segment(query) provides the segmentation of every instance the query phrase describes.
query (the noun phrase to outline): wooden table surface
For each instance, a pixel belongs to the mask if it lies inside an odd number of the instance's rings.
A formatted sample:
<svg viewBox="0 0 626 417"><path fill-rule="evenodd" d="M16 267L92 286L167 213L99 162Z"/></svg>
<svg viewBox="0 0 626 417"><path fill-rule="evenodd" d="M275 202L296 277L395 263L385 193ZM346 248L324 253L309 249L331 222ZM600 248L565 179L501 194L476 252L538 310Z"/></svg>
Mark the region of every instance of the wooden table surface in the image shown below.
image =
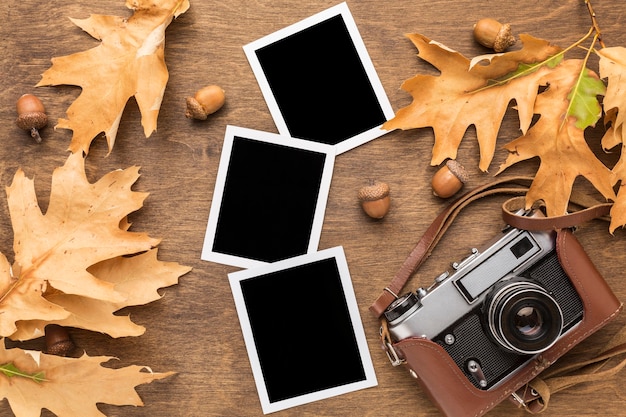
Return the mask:
<svg viewBox="0 0 626 417"><path fill-rule="evenodd" d="M167 29L166 56L170 77L161 107L157 131L147 140L143 135L136 103L131 99L122 118L114 150L108 157L104 139L94 140L87 161L87 175L93 182L110 170L139 164L142 176L133 189L151 193L141 210L132 214L133 229L161 238L159 258L194 267L176 286L162 290L164 298L147 306L129 309L134 321L147 327L145 336L119 339L77 330L71 333L77 344L89 354L118 356L121 364L146 364L156 371L175 370L178 375L137 388L146 407L100 406L107 416L262 416L262 412L226 275L238 268L202 261L200 257L226 124L272 132L278 132L241 46L339 3L335 1L256 0L215 2L191 0L191 8ZM429 165L433 138L431 129L394 132L337 156L319 248L344 246L379 386L282 411L275 416L438 416L438 412L404 370L392 368L379 346L377 321L366 310L403 261L423 231L445 203L431 194L429 181L436 168ZM34 180L42 207L47 206L52 170L65 162L71 131L51 129L80 92L76 87L34 87L53 58L97 46L97 42L70 22L69 18L87 18L91 13L130 16L122 0L76 1L7 0L0 5L0 184L7 187L19 166ZM347 0L350 9L394 111L410 103L410 96L399 88L403 80L432 68L416 59L416 50L403 34L419 32L471 57L487 52L472 41L471 28L480 17L492 17L511 24L515 33L528 33L566 47L584 35L591 23L583 0L522 0L495 2L488 0L441 0L401 1ZM498 209L502 200L494 199L471 206L448 233L410 286L425 285L467 251L496 234L502 225ZM554 396L544 416L626 415L626 395L620 374L598 390L591 386L580 386ZM576 234L620 299L625 299L626 232L620 229L611 237L606 224L598 221L583 225ZM45 141L38 145L14 125L16 99L29 91L43 99L53 123L41 132ZM226 90L227 104L206 122L189 121L184 115L185 98L205 84L218 84ZM373 221L362 214L355 192L370 179L386 180L392 188L392 210L383 221ZM623 8L614 1L596 0L594 6L607 46L626 45ZM468 130L457 157L471 173L468 188L488 182L506 156L500 147L487 175L477 169L478 150L474 130ZM5 197L0 200L0 251L12 259L12 230ZM598 346L625 323L624 315L577 348L578 353ZM506 114L499 139L502 144L518 135L514 110ZM490 416L523 416L525 412L505 402L490 412ZM512 173L533 174L538 163L531 161L512 169ZM0 405L0 416L12 415L5 399ZM616 155L602 157L614 164ZM597 141L599 129L589 135Z"/></svg>

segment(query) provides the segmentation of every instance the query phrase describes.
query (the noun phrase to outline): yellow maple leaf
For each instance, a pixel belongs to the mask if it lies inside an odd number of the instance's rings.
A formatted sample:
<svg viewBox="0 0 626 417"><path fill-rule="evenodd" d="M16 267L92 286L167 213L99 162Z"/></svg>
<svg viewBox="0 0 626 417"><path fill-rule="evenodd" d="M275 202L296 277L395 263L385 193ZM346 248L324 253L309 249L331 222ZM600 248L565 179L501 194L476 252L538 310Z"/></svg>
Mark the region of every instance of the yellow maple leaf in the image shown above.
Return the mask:
<svg viewBox="0 0 626 417"><path fill-rule="evenodd" d="M566 214L569 200L575 179L579 176L585 176L606 199L615 200L615 194L613 188L615 174L597 158L587 144L584 135L584 128L576 125L581 120L572 115L572 100L569 95L580 80L583 60L565 60L546 77L545 81L550 87L536 98L535 111L540 117L536 124L525 134L504 146L510 152L507 159L500 168L499 173L514 164L537 156L542 161L526 197L526 205L528 209L535 202L541 200L545 202L548 216L557 216ZM595 91L591 90L587 94L595 98ZM591 78L595 74L588 73Z"/></svg>
<svg viewBox="0 0 626 417"><path fill-rule="evenodd" d="M448 158L455 159L457 150L468 127L474 124L480 148L480 170L487 171L494 154L498 132L503 118L510 102L515 99L519 115L521 131L525 132L531 124L535 99L541 78L550 68L543 63L561 50L546 41L527 35L520 35L523 45L521 50L490 56L488 64L474 63L459 53L451 50L419 34L408 34L409 38L419 50L418 56L435 66L442 73L438 76L418 75L402 83L402 88L412 95L413 100L410 105L398 111L394 118L382 125L385 130L433 127L435 139L431 163L436 166Z"/></svg>
<svg viewBox="0 0 626 417"><path fill-rule="evenodd" d="M124 405L143 406L143 402L135 390L136 385L144 384L170 376L174 372L154 373L147 368L135 365L116 369L100 366L113 358L104 356L91 357L86 354L79 358L67 358L35 352L28 352L18 348L6 349L0 338L0 398L6 398L16 417L32 417L41 415L42 409L46 409L59 416L103 417L104 415L97 407L98 402L114 405Z"/></svg>
<svg viewBox="0 0 626 417"><path fill-rule="evenodd" d="M125 306L142 304L157 299L156 289L176 283L178 277L190 270L176 264L159 262L153 249L160 241L142 233L128 231L127 215L141 207L148 194L130 190L138 175L138 167L112 171L93 184L87 180L84 170L84 158L80 152L69 156L64 166L56 169L53 174L49 204L45 216L38 205L33 181L27 178L21 169L16 173L12 184L7 189L8 202L14 234L15 263L10 268L5 256L0 257L0 336L9 336L23 340L40 336L46 323L70 324L96 331L113 332L117 335L136 335L142 332L130 323L121 324L126 319L113 316L113 312ZM20 331L14 336L17 329L16 322L20 323Z"/></svg>
<svg viewBox="0 0 626 417"><path fill-rule="evenodd" d="M165 31L173 19L189 9L189 0L158 0L154 1L126 0L126 6L135 11L130 18L102 15L92 15L86 19L70 19L79 27L101 42L97 47L70 55L52 59L52 66L46 70L37 86L74 85L82 88L81 94L67 109L67 119L59 119L57 127L72 130L73 134L69 149L73 152L81 151L88 153L90 145L97 135L104 132L110 152L114 145L120 120L127 101L134 96L142 116L141 121L146 138L157 128L157 119L168 78L168 71L164 59Z"/></svg>

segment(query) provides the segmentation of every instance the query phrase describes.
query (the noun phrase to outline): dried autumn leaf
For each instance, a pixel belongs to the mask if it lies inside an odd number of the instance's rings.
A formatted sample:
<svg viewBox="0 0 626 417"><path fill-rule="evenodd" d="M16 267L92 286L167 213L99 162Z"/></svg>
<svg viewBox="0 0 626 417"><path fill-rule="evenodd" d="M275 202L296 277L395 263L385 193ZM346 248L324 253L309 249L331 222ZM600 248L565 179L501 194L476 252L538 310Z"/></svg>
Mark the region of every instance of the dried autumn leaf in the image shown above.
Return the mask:
<svg viewBox="0 0 626 417"><path fill-rule="evenodd" d="M382 127L387 130L432 127L434 131L435 141L431 163L436 166L448 158L455 159L457 150L466 131L471 125L475 126L480 149L480 170L487 171L494 154L498 132L505 113L512 99L516 101L522 133L526 132L532 121L535 98L543 75L550 71L550 67L558 63L560 48L528 35L520 35L523 46L522 50L491 56L487 65L475 64L461 54L432 41L420 34L407 35L419 50L418 56L435 66L442 73L438 76L418 75L402 83L402 88L412 95L413 100L410 105L398 111L393 119L386 122Z"/></svg>
<svg viewBox="0 0 626 417"><path fill-rule="evenodd" d="M611 221L609 229L612 234L618 227L622 227L626 225L626 158L623 156L626 152L626 144L622 144L622 156L620 160L616 165L613 170L617 178L621 179L621 183L618 191L616 200L611 209Z"/></svg>
<svg viewBox="0 0 626 417"><path fill-rule="evenodd" d="M626 74L626 48L622 47L602 48L598 53L600 57L599 66L600 76L607 79L607 90L603 102L607 116L606 120L609 127L602 140L602 145L606 150L621 145L621 152L619 160L613 169L616 183L621 181L615 202L611 210L611 223L609 227L610 232L614 232L619 227L626 226L626 131L623 124L626 119Z"/></svg>
<svg viewBox="0 0 626 417"><path fill-rule="evenodd" d="M624 125L622 124L617 127L615 122L616 118L616 113L615 109L611 109L606 116L609 126L602 140L602 145L604 149L611 149L617 146L621 146L621 151L620 158L613 168L616 183L621 181L616 200L611 210L611 222L608 230L612 233L619 227L626 226L626 143L622 142L623 138L623 131Z"/></svg>
<svg viewBox="0 0 626 417"><path fill-rule="evenodd" d="M67 358L35 352L29 352L18 348L6 349L2 340L0 340L0 398L6 398L16 417L33 417L41 415L42 409L46 409L59 416L103 417L104 415L97 407L98 402L114 405L124 405L143 406L143 402L135 390L136 386L147 383L170 376L174 372L154 373L147 368L139 366L130 366L117 369L107 368L100 365L114 358L108 357L92 357L85 355L79 358Z"/></svg>
<svg viewBox="0 0 626 417"><path fill-rule="evenodd" d="M88 269L90 273L102 280L116 284L114 289L127 296L123 302L112 302L104 300L98 300L60 292L52 292L44 297L49 301L63 308L71 314L66 318L58 320L37 320L21 321L17 323L17 331L10 337L15 340L26 340L38 337L42 334L46 325L51 323L69 327L75 327L105 333L113 337L140 336L145 332L145 328L132 322L129 316L115 315L113 313L125 307L143 305L162 298L157 289L173 285L178 282L178 277L188 272L191 269L172 262L164 262L157 260L157 249L153 249L144 253L130 257L119 257L101 262Z"/></svg>
<svg viewBox="0 0 626 417"><path fill-rule="evenodd" d="M610 109L605 112L604 121L605 125L607 128L601 142L603 150L609 150L621 144L622 144L622 132L623 130L621 125L617 127L616 125L617 109Z"/></svg>
<svg viewBox="0 0 626 417"><path fill-rule="evenodd" d="M45 290L45 282L41 282L35 279L25 281L14 278L12 270L6 257L0 253L0 261L2 265L0 280L2 283L2 297L0 300L0 335L11 335L16 329L15 322L22 319L26 320L46 317L51 320L62 319L69 315L64 309L49 302L42 297Z"/></svg>
<svg viewBox="0 0 626 417"><path fill-rule="evenodd" d="M88 19L71 19L73 23L101 42L97 47L67 56L52 58L52 67L45 71L37 86L74 85L82 88L82 92L67 110L68 119L60 119L56 127L73 130L73 134L69 149L73 152L88 152L91 143L98 134L105 133L110 153L113 148L120 120L127 101L134 96L142 116L141 122L147 138L156 130L158 114L168 78L168 71L164 59L165 31L173 19L189 9L189 0L157 0L150 2L127 0L126 6L135 11L130 18L92 14Z"/></svg>
<svg viewBox="0 0 626 417"><path fill-rule="evenodd" d="M126 216L141 207L148 194L132 191L131 187L139 176L137 167L110 172L93 184L87 180L84 170L84 157L79 153L69 155L64 166L54 171L48 209L44 216L38 205L33 181L26 178L23 170L18 170L11 185L7 190L8 202L14 233L15 261L11 269L5 256L0 257L0 335L23 340L40 336L46 323L70 324L96 331L106 332L113 331L116 336L140 334L142 330L111 313L125 306L140 304L158 299L157 288L174 284L179 276L190 270L186 267L157 261L155 246L160 242L144 233L127 231Z"/></svg>
<svg viewBox="0 0 626 417"><path fill-rule="evenodd" d="M599 66L600 77L608 79L606 93L603 102L604 110L608 113L612 110L616 111L612 125L616 129L620 129L626 120L626 48L622 47L602 48L598 53L600 57ZM621 143L626 142L626 137L622 136ZM622 135L626 134L622 129Z"/></svg>
<svg viewBox="0 0 626 417"><path fill-rule="evenodd" d="M609 229L612 234L618 227L624 227L626 224L626 158L622 157L613 170L616 175L621 181L616 200L611 209L611 221ZM622 145L622 156L626 151L626 145Z"/></svg>
<svg viewBox="0 0 626 417"><path fill-rule="evenodd" d="M568 60L563 62L544 79L550 87L536 98L535 111L540 117L536 124L524 135L504 146L510 153L506 161L500 168L499 173L514 164L537 156L542 161L526 198L527 209L536 201L541 200L545 202L549 216L565 215L575 179L579 176L585 176L606 199L615 200L615 194L613 189L614 175L595 155L585 142L584 129L599 119L598 107L591 104L604 90L604 86L595 74L583 67L583 60ZM586 110L595 116L587 114Z"/></svg>

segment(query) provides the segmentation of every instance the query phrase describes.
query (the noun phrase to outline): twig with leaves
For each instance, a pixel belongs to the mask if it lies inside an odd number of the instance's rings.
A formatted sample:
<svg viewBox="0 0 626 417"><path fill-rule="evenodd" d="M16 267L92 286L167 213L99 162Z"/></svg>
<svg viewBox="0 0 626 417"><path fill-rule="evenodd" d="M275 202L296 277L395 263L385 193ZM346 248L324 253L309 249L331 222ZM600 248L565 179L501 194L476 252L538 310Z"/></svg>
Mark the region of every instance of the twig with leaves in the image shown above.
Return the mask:
<svg viewBox="0 0 626 417"><path fill-rule="evenodd" d="M478 57L472 60L419 34L407 35L419 51L418 56L440 69L440 76L417 75L403 82L402 87L414 97L411 104L399 110L394 117L382 126L387 130L432 127L435 135L431 165L439 165L447 159L456 159L458 148L469 126L475 126L480 152L479 169L487 171L495 153L497 138L505 112L515 103L519 116L521 135L503 146L510 153L496 175L514 164L534 158L540 158L540 165L525 200L528 208L541 199L546 206L549 216L566 214L575 180L582 175L592 184L605 200L614 202L609 229L611 233L626 223L626 192L622 184L626 183L626 152L622 151L619 162L613 167L608 167L593 153L585 139L585 130L596 125L603 115L608 130L601 143L606 150L626 143L622 126L626 112L626 98L619 94L621 80L626 78L626 53L623 47L606 48L591 1L586 0L585 4L591 18L591 27L583 37L568 47L563 49L530 35L520 35L522 49ZM569 52L590 40L584 59L565 58ZM594 53L600 56L599 75L588 67L590 56ZM538 121L532 125L533 115L540 115ZM597 99L604 95L602 103Z"/></svg>

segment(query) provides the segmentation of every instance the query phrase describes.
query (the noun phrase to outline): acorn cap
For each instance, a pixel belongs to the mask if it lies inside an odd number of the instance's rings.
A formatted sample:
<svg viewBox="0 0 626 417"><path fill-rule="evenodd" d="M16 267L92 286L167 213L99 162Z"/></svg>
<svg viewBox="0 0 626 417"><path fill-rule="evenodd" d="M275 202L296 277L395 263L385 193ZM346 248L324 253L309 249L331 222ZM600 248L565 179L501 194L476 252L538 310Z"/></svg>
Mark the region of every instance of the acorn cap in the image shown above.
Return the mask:
<svg viewBox="0 0 626 417"><path fill-rule="evenodd" d="M446 165L451 172L463 183L465 183L469 180L469 176L466 170L465 169L460 163L453 159L449 159L446 163Z"/></svg>
<svg viewBox="0 0 626 417"><path fill-rule="evenodd" d="M201 120L205 120L208 118L208 114L199 102L193 97L187 97L186 100L186 110L185 115L187 118L191 118Z"/></svg>
<svg viewBox="0 0 626 417"><path fill-rule="evenodd" d="M33 128L38 129L42 128L47 125L48 119L46 113L42 112L29 112L20 114L16 120L16 123L18 127L24 130L29 130Z"/></svg>
<svg viewBox="0 0 626 417"><path fill-rule="evenodd" d="M60 356L67 356L71 354L75 347L74 343L70 340L65 341L60 341L48 346L45 353Z"/></svg>
<svg viewBox="0 0 626 417"><path fill-rule="evenodd" d="M46 346L45 353L61 356L66 356L72 353L75 348L75 345L65 327L55 324L48 324L45 329L45 344Z"/></svg>
<svg viewBox="0 0 626 417"><path fill-rule="evenodd" d="M512 34L510 24L507 23L502 25L495 39L493 48L495 52L502 52L508 48L516 43L516 38Z"/></svg>
<svg viewBox="0 0 626 417"><path fill-rule="evenodd" d="M385 197L389 195L390 190L389 185L383 182L374 182L373 184L363 187L359 190L358 195L358 199L361 201L372 201L380 199Z"/></svg>

